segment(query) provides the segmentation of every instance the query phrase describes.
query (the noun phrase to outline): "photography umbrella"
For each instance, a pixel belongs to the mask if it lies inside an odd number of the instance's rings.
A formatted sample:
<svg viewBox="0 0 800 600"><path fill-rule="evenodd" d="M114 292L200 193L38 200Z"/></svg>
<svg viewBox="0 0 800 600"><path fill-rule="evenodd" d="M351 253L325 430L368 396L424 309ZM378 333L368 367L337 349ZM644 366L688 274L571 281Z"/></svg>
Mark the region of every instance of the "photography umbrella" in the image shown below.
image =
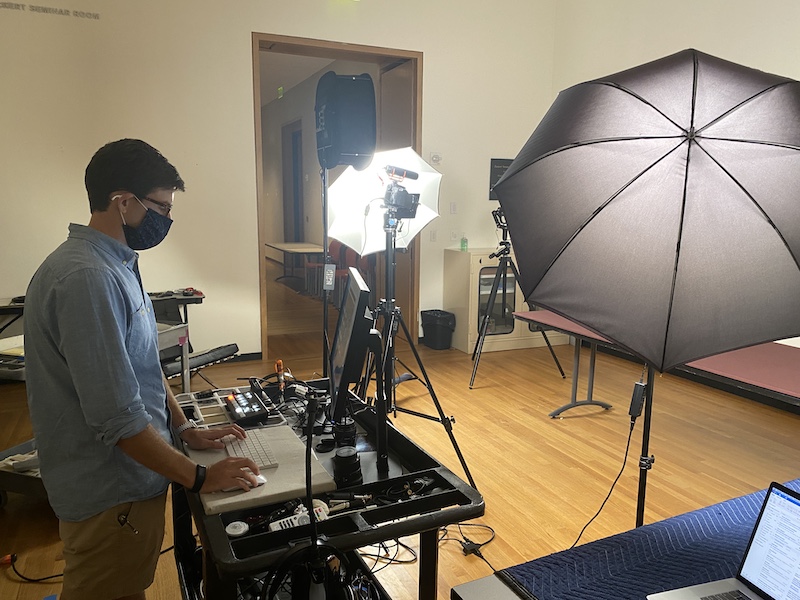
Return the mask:
<svg viewBox="0 0 800 600"><path fill-rule="evenodd" d="M405 248L428 223L438 216L438 205L439 189L442 175L422 159L411 147L377 152L366 169L358 171L349 166L329 188L328 235L353 249L361 256L386 250L384 227L386 190L393 182L403 188L410 195L419 195L414 218L402 218L397 230L396 248Z"/></svg>
<svg viewBox="0 0 800 600"><path fill-rule="evenodd" d="M562 91L495 189L506 215L526 299L581 324L640 357L652 369L664 371L701 357L800 334L800 312L796 307L800 287L800 82L741 66L691 49Z"/></svg>

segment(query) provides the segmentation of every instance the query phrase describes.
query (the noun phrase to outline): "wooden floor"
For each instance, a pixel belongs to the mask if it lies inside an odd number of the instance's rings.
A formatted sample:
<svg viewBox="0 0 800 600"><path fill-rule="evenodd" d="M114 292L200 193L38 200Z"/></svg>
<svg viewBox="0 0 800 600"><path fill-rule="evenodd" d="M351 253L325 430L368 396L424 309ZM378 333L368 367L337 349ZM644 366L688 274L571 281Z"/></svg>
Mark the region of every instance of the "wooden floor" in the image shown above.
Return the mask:
<svg viewBox="0 0 800 600"><path fill-rule="evenodd" d="M601 354L598 358L595 397L615 405L609 412L591 406L566 412L562 419L550 420L547 412L569 400L570 380L561 379L545 348L483 354L474 390L467 389L472 365L469 356L455 350L437 351L421 346L420 353L445 413L456 417L454 433L488 508L484 517L476 521L492 527L498 536L482 552L495 569L507 567L568 547L599 506L621 466L629 425L627 411L633 383L640 377L641 368L625 360ZM646 522L655 521L766 487L771 480L783 481L800 476L800 417L672 376L662 376L656 383L651 448L657 459L648 479ZM9 503L0 510L0 554L18 553L17 569L32 578L61 572L57 523L46 502L9 493ZM589 541L634 527L642 425L638 422L624 475L602 514L588 530L582 541ZM23 383L0 383L0 446L6 448L31 438L31 430L25 405ZM459 543L448 541L440 546L439 598L446 599L452 586L491 574L491 568L474 556L463 556ZM409 415L399 415L394 424L458 474L464 474L442 425ZM39 600L60 590L60 585L20 583L7 567L0 574L0 599ZM417 565L392 565L378 575L394 599L415 598ZM272 360L230 363L204 370L218 386L234 385L237 377L270 373ZM294 344L295 353L281 356L297 377L309 377L319 369L315 336L309 336L306 345ZM180 599L172 554L162 556L156 582L147 595L151 599ZM433 414L433 402L420 384L411 380L397 388L400 405ZM569 373L572 349L561 345L556 352ZM477 542L487 539L486 533L471 528L465 533ZM408 366L417 369L401 344L398 352ZM195 376L193 388L202 389L206 384ZM415 547L416 538L403 540Z"/></svg>

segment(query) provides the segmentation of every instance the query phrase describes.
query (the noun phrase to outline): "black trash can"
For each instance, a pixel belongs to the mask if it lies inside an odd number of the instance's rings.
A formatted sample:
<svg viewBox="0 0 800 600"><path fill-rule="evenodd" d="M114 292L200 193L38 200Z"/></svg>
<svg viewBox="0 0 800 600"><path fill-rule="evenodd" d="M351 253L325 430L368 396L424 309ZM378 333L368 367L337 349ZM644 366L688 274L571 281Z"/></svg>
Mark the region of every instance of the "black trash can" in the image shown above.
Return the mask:
<svg viewBox="0 0 800 600"><path fill-rule="evenodd" d="M444 349L450 349L452 340L452 334L455 328L455 314L441 310L425 310L421 312L423 332L423 343L430 348L439 350Z"/></svg>

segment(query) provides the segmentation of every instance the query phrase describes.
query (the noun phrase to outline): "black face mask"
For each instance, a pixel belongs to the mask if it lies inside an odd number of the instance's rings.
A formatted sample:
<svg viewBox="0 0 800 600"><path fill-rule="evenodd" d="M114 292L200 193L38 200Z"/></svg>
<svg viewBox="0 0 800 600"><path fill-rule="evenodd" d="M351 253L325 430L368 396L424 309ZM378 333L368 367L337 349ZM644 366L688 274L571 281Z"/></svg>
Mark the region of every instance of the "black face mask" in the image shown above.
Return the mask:
<svg viewBox="0 0 800 600"><path fill-rule="evenodd" d="M163 241L167 235L173 221L169 218L161 214L156 211L145 207L146 211L145 216L137 228L132 227L123 223L123 229L127 244L132 250L145 250L154 247Z"/></svg>

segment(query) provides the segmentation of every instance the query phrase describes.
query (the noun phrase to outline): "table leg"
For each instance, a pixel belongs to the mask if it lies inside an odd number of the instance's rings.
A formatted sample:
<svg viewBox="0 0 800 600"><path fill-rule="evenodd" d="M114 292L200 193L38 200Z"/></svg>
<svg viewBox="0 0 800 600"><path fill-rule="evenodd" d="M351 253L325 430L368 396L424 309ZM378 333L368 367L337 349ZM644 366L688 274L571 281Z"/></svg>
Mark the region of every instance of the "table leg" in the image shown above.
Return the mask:
<svg viewBox="0 0 800 600"><path fill-rule="evenodd" d="M590 362L588 378L587 395L587 401L591 402L592 400L595 369L597 348L597 344L593 343L590 343Z"/></svg>
<svg viewBox="0 0 800 600"><path fill-rule="evenodd" d="M189 356L189 345L188 328L187 326L186 335L181 340L181 367L182 389L182 393L190 393L190 379Z"/></svg>
<svg viewBox="0 0 800 600"><path fill-rule="evenodd" d="M438 562L438 530L433 530L420 533L420 552L419 575L419 600L436 600L437 596Z"/></svg>
<svg viewBox="0 0 800 600"><path fill-rule="evenodd" d="M572 376L572 386L570 402L549 413L550 418L555 418L568 409L578 406L584 406L588 405L599 406L607 410L612 407L610 404L592 399L593 391L596 357L597 344L590 342L591 352L588 379L587 400L577 401L577 393L580 363L580 359L581 341L575 337L575 345Z"/></svg>
<svg viewBox="0 0 800 600"><path fill-rule="evenodd" d="M203 551L203 580L204 584L205 598L217 600L237 600L237 586L235 581L231 580L222 580L219 575L211 557L205 549Z"/></svg>

